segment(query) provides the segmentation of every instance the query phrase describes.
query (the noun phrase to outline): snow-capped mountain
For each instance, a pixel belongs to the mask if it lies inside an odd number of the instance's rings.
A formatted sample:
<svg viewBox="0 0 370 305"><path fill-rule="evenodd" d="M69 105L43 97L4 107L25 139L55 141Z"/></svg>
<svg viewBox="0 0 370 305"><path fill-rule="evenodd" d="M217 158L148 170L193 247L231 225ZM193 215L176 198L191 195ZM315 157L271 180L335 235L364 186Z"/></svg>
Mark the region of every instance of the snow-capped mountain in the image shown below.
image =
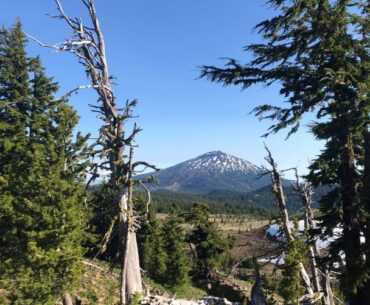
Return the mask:
<svg viewBox="0 0 370 305"><path fill-rule="evenodd" d="M241 192L248 192L253 191L270 184L270 179L268 175L258 179L259 175L263 173L263 169L243 159L218 151L209 152L190 160L183 162L171 167L164 169L159 172L154 174L155 178L159 180L159 185L151 187L157 190L164 190L178 192L205 194L217 190L229 190Z"/></svg>
<svg viewBox="0 0 370 305"><path fill-rule="evenodd" d="M253 172L257 174L261 173L262 169L259 167L247 161L219 151L212 151L214 152L209 152L190 160L180 163L187 166L187 168L197 171L213 172L215 174L227 172Z"/></svg>

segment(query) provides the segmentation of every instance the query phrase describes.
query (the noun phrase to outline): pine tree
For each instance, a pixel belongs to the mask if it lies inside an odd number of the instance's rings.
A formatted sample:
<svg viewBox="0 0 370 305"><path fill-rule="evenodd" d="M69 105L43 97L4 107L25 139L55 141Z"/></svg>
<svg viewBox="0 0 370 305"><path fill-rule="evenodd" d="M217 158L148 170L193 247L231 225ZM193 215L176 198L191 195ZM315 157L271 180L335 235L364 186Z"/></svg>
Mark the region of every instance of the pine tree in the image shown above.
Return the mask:
<svg viewBox="0 0 370 305"><path fill-rule="evenodd" d="M206 66L203 70L203 76L226 85L240 85L245 89L256 83L272 84L277 83L281 86L280 93L285 99L286 108L273 105L261 105L254 110L259 117L275 121L266 135L290 127L288 136L298 130L302 117L309 112L316 114L317 122L312 125L312 132L317 138L326 142L325 149L310 167L309 179L315 186L324 185L335 186L335 189L321 200L321 205L324 216L322 225L325 229L325 235L332 235L335 227L340 226L344 228L342 238L331 245L331 261L338 259L340 251L344 251L346 260L342 287L350 304L366 304L364 295L370 274L365 265L360 239L362 226L368 227L367 221L363 219L363 203L359 196L362 174L360 164L364 154L362 130L368 130L370 77L369 62L369 1L332 1L326 0L292 1L272 0L268 1L279 12L276 16L257 25L257 29L265 41L261 43L248 46L244 49L254 54L254 59L244 66L235 60L230 60L225 69Z"/></svg>
<svg viewBox="0 0 370 305"><path fill-rule="evenodd" d="M19 21L11 31L1 31L0 52L1 69L0 76L0 110L1 120L0 131L1 135L0 156L1 169L0 176L0 200L2 204L0 208L0 283L9 293L9 298L12 304L53 304L65 292L72 289L83 270L82 259L84 251L81 244L84 237L85 217L83 204L84 190L82 185L84 170L87 165L85 160L89 152L85 142L88 138L78 134L76 140L72 140L74 128L78 121L75 111L68 105L53 98L58 88L57 84L46 76L38 58L28 59L25 52L25 40Z"/></svg>
<svg viewBox="0 0 370 305"><path fill-rule="evenodd" d="M5 172L11 172L10 167L18 163L18 169L21 173L26 164L22 161L21 154L18 153L23 150L26 145L27 137L27 114L30 91L29 86L29 80L27 63L27 59L25 51L25 41L21 31L21 26L19 21L11 32L5 29L0 30L0 99L1 103L0 114L0 146L3 152L0 156L0 175L3 183L12 183L4 177Z"/></svg>
<svg viewBox="0 0 370 305"><path fill-rule="evenodd" d="M158 222L155 217L155 210L151 205L149 212L147 221L143 224L141 228L138 232L139 253L141 260L141 264L149 277L159 283L164 283L166 276L166 269L167 255L164 248L164 237L160 228Z"/></svg>
<svg viewBox="0 0 370 305"><path fill-rule="evenodd" d="M283 277L280 283L279 287L279 291L281 295L288 304L298 305L299 303L298 299L304 294L304 287L301 282L300 268L299 264L304 261L308 254L307 247L303 239L297 239L297 234L295 234L295 239L288 242L285 249L284 260L284 264L282 274Z"/></svg>
<svg viewBox="0 0 370 305"><path fill-rule="evenodd" d="M175 210L172 210L170 214L166 218L162 229L162 233L164 237L164 248L167 256L166 263L166 270L165 283L171 287L175 287L183 285L189 283L189 262L184 249L185 244L184 243L185 236L183 228L181 226L182 221Z"/></svg>
<svg viewBox="0 0 370 305"><path fill-rule="evenodd" d="M203 204L195 203L191 211L187 216L187 220L194 226L187 236L186 241L194 245L196 253L194 270L195 274L206 278L210 276L215 267L219 266L220 260L225 252L229 249L230 245L229 241L223 238L220 231L217 228L216 224L210 221L209 209L207 205Z"/></svg>

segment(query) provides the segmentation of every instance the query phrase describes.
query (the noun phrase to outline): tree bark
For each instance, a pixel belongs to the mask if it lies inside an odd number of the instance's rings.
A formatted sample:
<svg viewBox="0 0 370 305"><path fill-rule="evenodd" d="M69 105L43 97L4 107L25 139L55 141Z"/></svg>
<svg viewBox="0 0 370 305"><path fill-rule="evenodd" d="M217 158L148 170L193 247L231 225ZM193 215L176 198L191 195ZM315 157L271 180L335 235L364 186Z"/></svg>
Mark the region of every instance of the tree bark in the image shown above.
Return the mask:
<svg viewBox="0 0 370 305"><path fill-rule="evenodd" d="M120 296L120 304L126 304L129 297L126 290L127 284L127 272L128 250L130 245L128 219L128 195L127 191L124 187L121 191L122 193L119 205L120 206L119 223L120 250L121 268Z"/></svg>
<svg viewBox="0 0 370 305"><path fill-rule="evenodd" d="M127 285L127 292L130 297L136 294L142 294L143 290L142 289L142 284L140 264L139 260L137 240L135 232L129 232L129 238L130 242L128 252Z"/></svg>

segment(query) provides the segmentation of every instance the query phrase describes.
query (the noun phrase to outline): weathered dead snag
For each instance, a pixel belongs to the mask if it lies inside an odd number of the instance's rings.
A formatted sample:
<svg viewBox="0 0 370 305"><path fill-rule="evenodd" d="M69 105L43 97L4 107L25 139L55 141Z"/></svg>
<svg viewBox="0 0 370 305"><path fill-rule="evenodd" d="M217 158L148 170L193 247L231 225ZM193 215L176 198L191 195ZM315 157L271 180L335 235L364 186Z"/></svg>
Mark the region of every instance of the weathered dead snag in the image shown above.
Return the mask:
<svg viewBox="0 0 370 305"><path fill-rule="evenodd" d="M72 32L71 38L54 45L47 45L28 35L32 39L44 47L52 48L53 50L69 52L76 56L85 69L91 84L79 86L62 96L65 100L72 94L82 89L94 89L99 97L97 105L90 105L103 121L103 125L99 131L99 137L95 144L95 156L101 160L93 165L91 181L99 177L101 170L110 172L109 186L117 195L118 227L121 270L120 304L126 304L134 294L142 292L142 285L137 244L136 240L137 218L133 207L132 192L135 183L132 178L137 167L147 167L155 169L155 167L145 162L133 162L133 150L136 134L142 130L135 124L131 132L127 134L126 125L127 121L133 118L132 111L136 104L136 100L127 102L123 109L117 106L116 98L113 89L106 56L106 47L93 0L81 0L88 12L90 19L87 27L80 18L70 18L65 12L59 0L55 0L59 14L53 17L64 21ZM109 241L113 230L113 226L102 245Z"/></svg>
<svg viewBox="0 0 370 305"><path fill-rule="evenodd" d="M268 170L260 176L267 175L271 175L272 187L272 191L275 196L277 200L281 218L282 218L282 222L283 230L285 234L285 238L289 241L295 240L294 238L290 224L289 216L288 211L286 205L285 197L281 180L280 172L278 171L276 162L275 162L269 149L265 145L265 148L268 154L265 158L271 169ZM307 291L311 295L315 294L314 293L309 276L302 262L299 263L301 277Z"/></svg>
<svg viewBox="0 0 370 305"><path fill-rule="evenodd" d="M321 299L323 305L334 305L333 294L331 289L330 276L328 270L325 270L325 273L321 272L317 265L317 259L320 255L320 250L317 244L316 238L313 238L309 246L311 271L315 290L316 293L323 291ZM312 231L316 229L316 224L311 206L312 200L313 191L313 187L307 182L300 182L298 174L297 169L293 169L295 170L295 176L296 180L291 183L293 188L295 192L300 198L302 202L304 210L304 221L305 229Z"/></svg>

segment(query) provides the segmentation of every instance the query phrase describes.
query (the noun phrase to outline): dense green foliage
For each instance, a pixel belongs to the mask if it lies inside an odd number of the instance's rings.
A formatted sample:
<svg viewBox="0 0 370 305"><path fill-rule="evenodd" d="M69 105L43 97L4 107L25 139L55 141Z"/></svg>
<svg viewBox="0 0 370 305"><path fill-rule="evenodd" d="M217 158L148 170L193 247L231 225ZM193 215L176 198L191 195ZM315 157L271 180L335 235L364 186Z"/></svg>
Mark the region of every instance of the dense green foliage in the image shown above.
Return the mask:
<svg viewBox="0 0 370 305"><path fill-rule="evenodd" d="M86 246L88 249L87 255L91 257L97 256L101 259L105 260L114 261L117 259L118 247L119 243L118 238L118 233L117 220L118 208L116 203L117 193L110 188L103 185L91 187L89 201L88 201L91 214L89 221L89 230L91 234L91 238L87 241Z"/></svg>
<svg viewBox="0 0 370 305"><path fill-rule="evenodd" d="M158 283L163 283L166 281L167 263L167 253L164 242L164 236L156 218L155 213L153 206L151 206L148 214L148 218L142 225L139 231L137 236L138 240L139 252L142 264L142 268L147 272L146 275L150 278L154 280ZM181 240L177 241L181 243ZM182 248L182 244L180 248Z"/></svg>
<svg viewBox="0 0 370 305"><path fill-rule="evenodd" d="M222 256L231 246L231 242L223 237L216 224L210 221L209 207L204 204L195 203L190 212L186 216L187 221L189 221L192 226L191 230L188 234L186 240L196 249L193 249L194 267L194 274L205 278L209 277L216 267L220 266Z"/></svg>
<svg viewBox="0 0 370 305"><path fill-rule="evenodd" d="M83 204L84 196L84 189L81 183L86 165L85 159L89 153L85 143L88 138L79 135L73 140L73 130L79 119L72 108L62 101L56 101L53 97L59 86L46 76L38 58L27 58L25 50L25 39L19 22L10 30L3 29L0 34L0 214L0 286L8 291L8 297L12 304L55 304L55 300L64 292L72 288L82 272L82 258L84 251L81 245L84 235L85 222L86 217Z"/></svg>
<svg viewBox="0 0 370 305"><path fill-rule="evenodd" d="M304 241L304 239L298 239L296 235L294 240L287 242L284 258L284 264L282 274L283 277L281 281L279 286L279 290L280 294L288 304L299 305L298 299L304 294L304 288L301 282L301 279L299 263L304 262L308 255L308 251L307 246Z"/></svg>
<svg viewBox="0 0 370 305"><path fill-rule="evenodd" d="M190 263L187 256L186 251L184 251L184 245L185 237L184 230L181 226L183 221L177 214L176 210L173 210L166 218L164 222L161 234L162 234L164 242L164 247L166 254L167 258L165 262L166 268L166 274L165 281L168 285L175 286L180 286L189 283L189 277Z"/></svg>
<svg viewBox="0 0 370 305"><path fill-rule="evenodd" d="M260 194L248 193L226 192L219 192L207 195L196 195L177 193L155 192L153 194L153 200L157 208L157 212L162 213L169 213L174 205L180 212L190 212L193 206L194 202L202 202L208 205L211 213L214 214L251 214L265 218L274 214L275 210L273 206L273 203L270 191L266 190L267 191Z"/></svg>
<svg viewBox="0 0 370 305"><path fill-rule="evenodd" d="M189 283L189 278L190 262L185 249L185 237L184 228L182 227L183 219L178 216L175 210L172 210L166 218L161 227L155 217L153 206L151 206L146 221L141 227L138 233L139 252L142 266L145 271L147 276L156 282L172 289Z"/></svg>
<svg viewBox="0 0 370 305"><path fill-rule="evenodd" d="M198 195L181 193L161 192L153 192L152 195L158 213L170 213L172 205L176 207L180 212L189 212L192 208L194 202L202 202L208 205L211 214L252 214L256 217L269 218L277 214L277 208L275 196L271 192L270 187L265 187L255 191L247 193L243 193L232 191L214 191L205 195ZM302 205L300 198L294 192L291 186L285 186L284 190L286 197L286 204L290 212L296 212L301 209ZM318 207L317 203L323 195L327 194L333 187L321 186L315 189L313 196L313 208Z"/></svg>
<svg viewBox="0 0 370 305"><path fill-rule="evenodd" d="M208 278L216 268L220 269L226 266L230 263L230 256L228 252L234 241L230 238L224 238L214 222L211 223L208 206L204 204L194 204L191 212L183 214L187 224L192 225L185 237L184 219L180 217L174 208L167 216L161 226L155 218L154 209L151 209L147 220L138 232L139 251L142 265L148 277L154 280L158 283L170 288L179 287L190 283L190 274L195 278ZM193 269L191 270L190 257L193 261Z"/></svg>
<svg viewBox="0 0 370 305"><path fill-rule="evenodd" d="M230 59L225 68L204 67L203 75L214 81L229 85L241 85L244 89L256 83L263 83L267 85L278 83L286 106L264 105L258 107L253 111L261 118L274 120L274 124L270 126L268 133L275 133L289 126L288 136L297 131L305 113L313 112L317 119L311 126L311 131L315 137L325 142L325 148L310 167L309 179L315 186L330 185L334 189L321 199L322 219L325 236L332 236L334 227L343 226L343 235L331 245L329 259L331 268L335 268L335 262L341 259L339 254L343 251L347 260L343 272L342 288L349 303L358 305L365 304L370 297L370 258L366 249L370 246L368 237L365 244L361 245L361 235L369 231L369 194L365 186L369 186L369 169L363 166L368 145L370 102L369 98L370 84L370 41L369 2L345 0L341 1L319 0L299 1L272 0L268 2L278 11L277 15L256 25L265 42L249 45L245 49L253 54L253 59L246 65Z"/></svg>

